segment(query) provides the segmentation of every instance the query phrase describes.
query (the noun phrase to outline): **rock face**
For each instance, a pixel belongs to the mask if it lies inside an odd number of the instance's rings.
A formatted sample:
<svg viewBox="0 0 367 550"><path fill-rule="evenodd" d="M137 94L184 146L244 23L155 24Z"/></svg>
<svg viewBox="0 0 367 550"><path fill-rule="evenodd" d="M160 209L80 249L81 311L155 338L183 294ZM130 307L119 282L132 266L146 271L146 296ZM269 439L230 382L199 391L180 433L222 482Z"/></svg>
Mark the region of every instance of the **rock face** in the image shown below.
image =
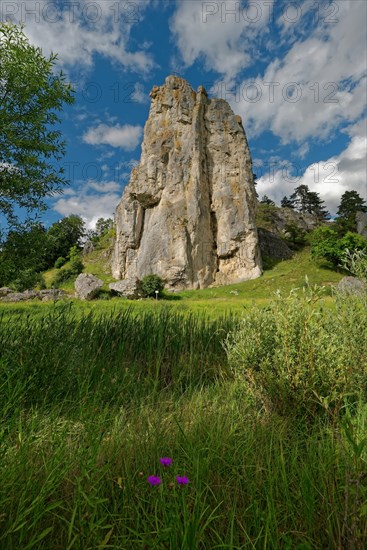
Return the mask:
<svg viewBox="0 0 367 550"><path fill-rule="evenodd" d="M78 275L74 285L76 292L77 297L83 300L90 300L94 298L100 289L103 285L103 281L91 274L84 274L82 273Z"/></svg>
<svg viewBox="0 0 367 550"><path fill-rule="evenodd" d="M140 297L139 288L139 281L136 279L125 279L127 280L118 281L115 283L109 283L109 289L113 292L117 294L126 298L133 299L137 299Z"/></svg>
<svg viewBox="0 0 367 550"><path fill-rule="evenodd" d="M284 240L276 234L263 228L259 228L258 231L261 254L265 256L279 260L284 260L292 258L293 254L292 250L288 246Z"/></svg>
<svg viewBox="0 0 367 550"><path fill-rule="evenodd" d="M66 293L59 289L47 289L38 291L34 290L27 290L23 292L15 292L11 289L4 287L0 289L0 301L7 302L18 302L34 300L51 301L57 301L66 297Z"/></svg>
<svg viewBox="0 0 367 550"><path fill-rule="evenodd" d="M253 183L251 158L241 118L235 115L226 101L219 99L210 99L201 85L196 93L186 81L174 76L169 76L162 87L155 86L150 94L152 99L149 117L145 127L140 163L132 172L130 181L116 210L116 239L112 262L112 274L117 279L140 279L151 273L162 276L168 288L202 288L214 284L228 284L258 277L261 273L261 263L255 219L255 196Z"/></svg>
<svg viewBox="0 0 367 550"><path fill-rule="evenodd" d="M356 218L357 230L358 234L359 234L367 238L367 213L365 212L360 211L356 213Z"/></svg>
<svg viewBox="0 0 367 550"><path fill-rule="evenodd" d="M340 293L350 295L365 295L367 291L366 284L358 278L351 276L344 276L335 287L337 292Z"/></svg>

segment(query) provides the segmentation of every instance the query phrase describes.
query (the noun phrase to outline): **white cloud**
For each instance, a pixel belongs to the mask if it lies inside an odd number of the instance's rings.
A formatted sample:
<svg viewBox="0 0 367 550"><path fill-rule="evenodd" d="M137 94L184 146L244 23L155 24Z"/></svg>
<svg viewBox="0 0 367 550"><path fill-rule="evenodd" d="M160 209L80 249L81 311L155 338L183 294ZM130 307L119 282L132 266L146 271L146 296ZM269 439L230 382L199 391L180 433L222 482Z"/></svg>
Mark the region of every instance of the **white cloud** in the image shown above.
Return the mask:
<svg viewBox="0 0 367 550"><path fill-rule="evenodd" d="M116 181L107 181L97 182L90 179L88 182L80 184L77 189L71 190L72 194L63 194L67 195L56 200L53 206L55 211L64 216L75 214L80 215L86 223L87 229L94 229L97 220L101 217L106 218L113 217L114 212L121 197L121 187Z"/></svg>
<svg viewBox="0 0 367 550"><path fill-rule="evenodd" d="M93 66L95 54L99 54L127 69L142 73L146 73L152 69L154 62L151 55L143 49L134 52L128 50L128 43L132 26L137 24L142 19L145 8L149 5L149 0L137 0L124 4L110 0L103 0L103 2L91 2L84 0L63 3L44 0L33 1L28 0L4 2L1 13L3 19L10 19L17 23L25 23L25 31L32 43L42 48L45 55L53 51L58 53L60 65L75 69L76 65L87 69Z"/></svg>
<svg viewBox="0 0 367 550"><path fill-rule="evenodd" d="M365 25L367 5L364 0L344 0L337 3L339 9L337 22L318 25L306 40L295 42L283 59L274 59L268 66L263 74L252 80L248 79L239 85L237 96L230 101L233 107L244 119L246 128L250 134L257 135L269 129L285 143L295 140L300 143L311 137L325 139L343 123L356 121L362 114L366 105L366 71L365 50L361 45L365 43Z"/></svg>
<svg viewBox="0 0 367 550"><path fill-rule="evenodd" d="M177 7L170 24L170 28L182 58L183 63L187 67L202 58L208 71L214 70L231 80L238 72L251 64L253 55L258 51L254 47L254 39L265 34L271 13L273 0L259 0L250 7L244 7L239 1L229 0L221 2L199 2L195 0L177 1Z"/></svg>
<svg viewBox="0 0 367 550"><path fill-rule="evenodd" d="M267 169L262 177L258 180L257 190L260 196L266 194L279 204L284 195L289 196L298 185L308 185L310 190L318 192L326 204L327 208L332 214L336 213L342 194L347 190L356 190L363 198L367 200L367 160L366 156L367 146L366 123L366 119L348 128L344 131L352 137L349 144L340 154L310 165L302 174L297 173L296 166L288 163L282 168L276 163L271 170Z"/></svg>
<svg viewBox="0 0 367 550"><path fill-rule="evenodd" d="M136 103L142 104L146 104L149 103L149 95L144 91L144 87L139 83L135 83L134 88L134 90L131 96L132 101Z"/></svg>
<svg viewBox="0 0 367 550"><path fill-rule="evenodd" d="M83 136L83 141L92 145L109 145L113 147L119 147L127 151L135 149L141 140L143 130L142 126L122 125L109 126L105 124L99 124L98 126L88 129Z"/></svg>

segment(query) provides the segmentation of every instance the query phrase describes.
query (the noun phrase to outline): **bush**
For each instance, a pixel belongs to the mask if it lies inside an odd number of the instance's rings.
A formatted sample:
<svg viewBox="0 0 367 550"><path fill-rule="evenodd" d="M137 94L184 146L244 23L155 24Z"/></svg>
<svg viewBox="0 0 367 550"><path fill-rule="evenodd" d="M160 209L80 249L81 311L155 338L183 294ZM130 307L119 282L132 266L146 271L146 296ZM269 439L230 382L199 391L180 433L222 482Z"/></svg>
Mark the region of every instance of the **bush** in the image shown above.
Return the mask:
<svg viewBox="0 0 367 550"><path fill-rule="evenodd" d="M230 366L234 375L244 381L246 386L253 397L269 410L285 415L302 416L312 420L322 410L321 403L337 410L343 406L344 399L358 400L360 391L366 399L367 389L367 310L362 300L355 297L337 298L335 308L322 308L318 302L320 291L300 296L294 292L287 298L278 297L269 307L262 309L254 308L244 318L240 329L229 335L226 342L226 347Z"/></svg>
<svg viewBox="0 0 367 550"><path fill-rule="evenodd" d="M55 262L54 267L58 269L59 269L65 264L67 260L63 257L59 257Z"/></svg>
<svg viewBox="0 0 367 550"><path fill-rule="evenodd" d="M80 274L84 270L84 265L80 258L80 254L77 247L72 247L69 254L70 260L67 266L59 270L56 274L53 281L53 285L56 286L73 278Z"/></svg>
<svg viewBox="0 0 367 550"><path fill-rule="evenodd" d="M367 251L367 240L362 236L352 232L347 232L342 239L333 228L326 226L320 226L311 233L309 237L311 245L311 254L313 258L318 259L323 258L331 263L336 267L341 264L346 250L353 252L358 250Z"/></svg>
<svg viewBox="0 0 367 550"><path fill-rule="evenodd" d="M37 272L32 269L24 269L18 273L17 278L12 281L11 286L16 290L20 292L27 290L32 289L38 286L40 289L45 288L45 282L42 274Z"/></svg>
<svg viewBox="0 0 367 550"><path fill-rule="evenodd" d="M290 222L285 225L284 230L285 234L284 239L287 243L292 249L298 250L304 246L307 242L306 233L303 229L293 222Z"/></svg>
<svg viewBox="0 0 367 550"><path fill-rule="evenodd" d="M164 282L159 276L154 274L151 274L144 277L140 283L140 291L144 297L155 297L158 290L158 296L161 296L164 286Z"/></svg>

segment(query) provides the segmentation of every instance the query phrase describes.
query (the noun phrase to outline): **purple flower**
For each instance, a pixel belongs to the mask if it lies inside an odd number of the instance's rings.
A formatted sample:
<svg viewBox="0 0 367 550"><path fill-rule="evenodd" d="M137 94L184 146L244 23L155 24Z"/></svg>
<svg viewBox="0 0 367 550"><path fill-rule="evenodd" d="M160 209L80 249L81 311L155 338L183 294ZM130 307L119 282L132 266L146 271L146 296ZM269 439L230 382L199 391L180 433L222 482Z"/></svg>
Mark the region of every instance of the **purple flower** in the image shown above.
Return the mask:
<svg viewBox="0 0 367 550"><path fill-rule="evenodd" d="M166 457L162 457L164 458L160 458L160 463L165 467L166 467L170 466L172 462L172 458Z"/></svg>
<svg viewBox="0 0 367 550"><path fill-rule="evenodd" d="M187 476L176 476L176 480L179 485L186 485L190 482Z"/></svg>
<svg viewBox="0 0 367 550"><path fill-rule="evenodd" d="M159 477L151 475L147 479L148 483L153 486L160 485L161 483L161 479Z"/></svg>

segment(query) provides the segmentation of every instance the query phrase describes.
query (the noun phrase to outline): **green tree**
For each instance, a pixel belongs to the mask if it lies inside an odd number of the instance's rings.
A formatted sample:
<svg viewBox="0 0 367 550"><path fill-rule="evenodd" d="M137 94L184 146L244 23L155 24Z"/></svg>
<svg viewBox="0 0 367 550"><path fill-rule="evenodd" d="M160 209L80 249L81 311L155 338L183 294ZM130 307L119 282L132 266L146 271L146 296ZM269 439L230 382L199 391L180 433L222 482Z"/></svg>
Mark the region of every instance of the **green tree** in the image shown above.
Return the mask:
<svg viewBox="0 0 367 550"><path fill-rule="evenodd" d="M260 201L262 204L266 204L270 206L275 206L275 202L266 195L264 195L261 199Z"/></svg>
<svg viewBox="0 0 367 550"><path fill-rule="evenodd" d="M16 208L26 208L27 214L45 208L44 199L60 191L67 182L63 174L63 169L54 162L61 159L65 151L65 144L59 131L55 130L54 126L61 121L58 115L64 104L70 104L74 101L72 88L66 82L62 72L55 74L53 70L57 57L52 53L49 58L44 57L41 50L30 44L21 27L12 24L0 22L0 204L0 213L9 225L15 225L18 219Z"/></svg>
<svg viewBox="0 0 367 550"><path fill-rule="evenodd" d="M289 200L295 209L302 213L308 213L314 215L320 222L324 221L330 217L330 215L326 210L324 203L317 192L312 192L307 185L302 184L295 189Z"/></svg>
<svg viewBox="0 0 367 550"><path fill-rule="evenodd" d="M351 190L352 191L347 191L342 195L340 204L338 208L336 221L338 230L340 234L344 234L348 231L356 232L356 214L358 211L367 212L367 206L365 200L359 195L357 191Z"/></svg>
<svg viewBox="0 0 367 550"><path fill-rule="evenodd" d="M113 225L113 219L111 218L99 218L96 223L96 227L95 230L98 237L100 237L107 233L112 227Z"/></svg>
<svg viewBox="0 0 367 550"><path fill-rule="evenodd" d="M47 232L41 223L35 223L30 226L10 231L2 245L0 255L0 286L8 285L13 286L14 281L19 280L23 281L27 280L38 279L35 275L48 267L47 248ZM18 288L23 285L16 285Z"/></svg>
<svg viewBox="0 0 367 550"><path fill-rule="evenodd" d="M78 246L85 233L85 224L82 218L79 216L73 214L63 218L57 222L51 225L48 231L48 258L50 265L54 265L54 262L60 257L67 257L71 248L76 245Z"/></svg>
<svg viewBox="0 0 367 550"><path fill-rule="evenodd" d="M281 201L281 207L284 208L289 208L294 209L294 205L292 201L286 196L285 195Z"/></svg>
<svg viewBox="0 0 367 550"><path fill-rule="evenodd" d="M311 245L311 254L314 259L320 259L322 258L332 263L336 267L342 263L346 250L352 252L360 250L367 251L367 240L363 237L352 232L348 232L341 240L338 233L334 228L326 226L320 226L313 231L310 235L309 238Z"/></svg>

